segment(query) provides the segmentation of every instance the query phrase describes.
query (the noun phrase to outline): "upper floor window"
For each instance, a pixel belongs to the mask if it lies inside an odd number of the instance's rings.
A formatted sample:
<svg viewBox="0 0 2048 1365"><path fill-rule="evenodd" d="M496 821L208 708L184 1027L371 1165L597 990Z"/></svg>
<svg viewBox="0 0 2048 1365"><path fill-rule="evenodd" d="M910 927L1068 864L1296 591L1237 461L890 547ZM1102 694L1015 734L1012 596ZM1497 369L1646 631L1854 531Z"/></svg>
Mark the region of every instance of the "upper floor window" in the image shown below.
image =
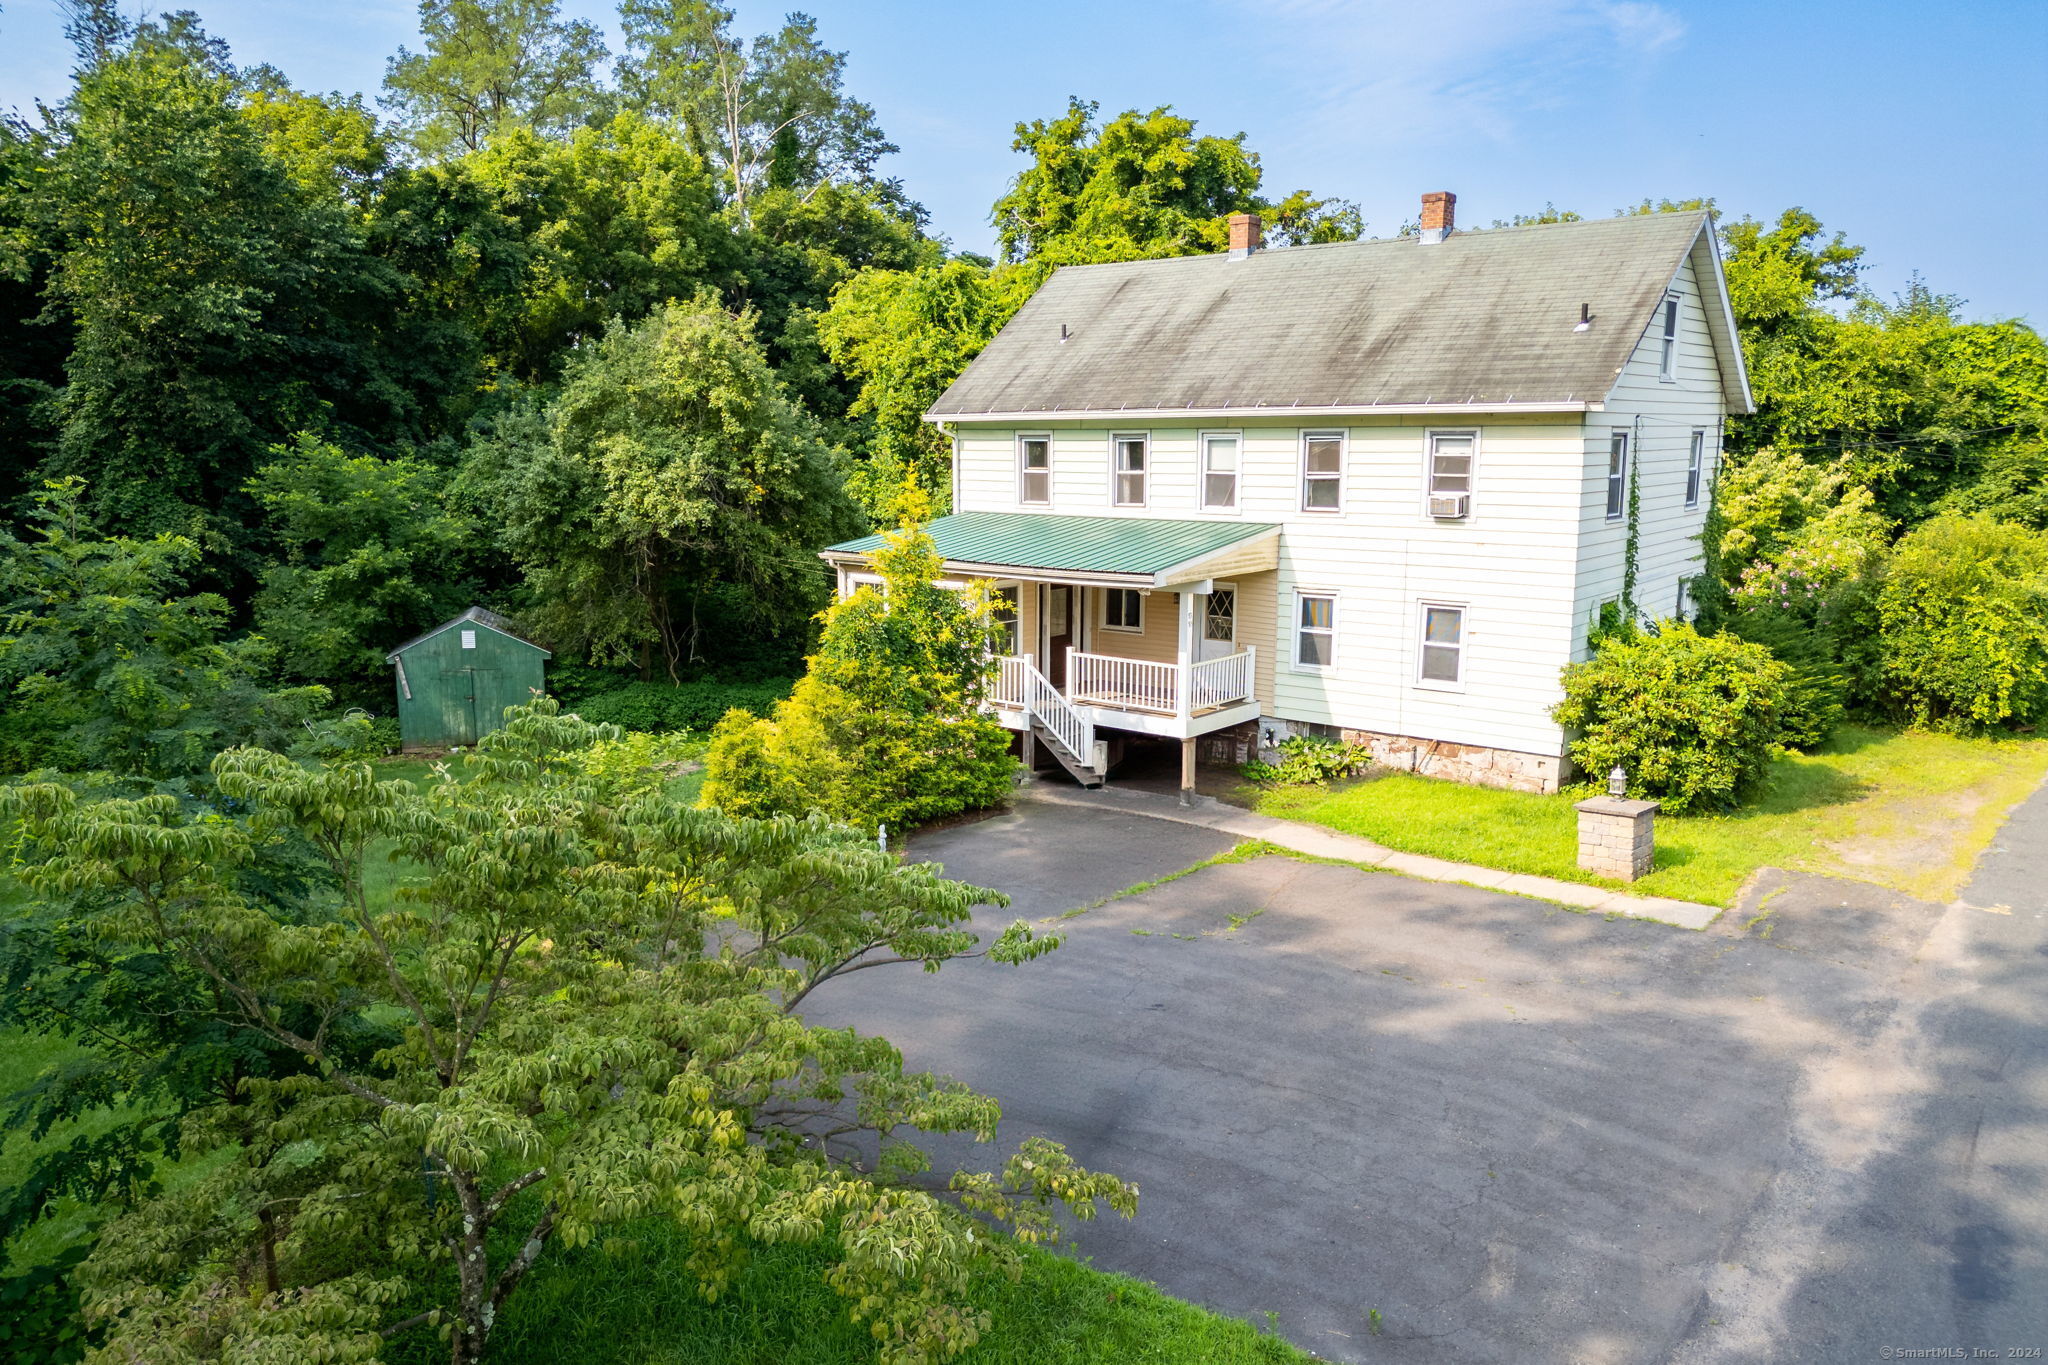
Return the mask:
<svg viewBox="0 0 2048 1365"><path fill-rule="evenodd" d="M1611 433L1606 483L1605 517L1610 520L1619 520L1625 514L1629 433L1617 430Z"/></svg>
<svg viewBox="0 0 2048 1365"><path fill-rule="evenodd" d="M1685 504L1688 508L1697 506L1701 496L1703 477L1705 432L1698 430L1691 432L1685 488Z"/></svg>
<svg viewBox="0 0 2048 1365"><path fill-rule="evenodd" d="M1334 629L1335 595L1327 593L1297 592L1296 654L1295 666L1302 669L1318 669L1330 667L1334 662Z"/></svg>
<svg viewBox="0 0 2048 1365"><path fill-rule="evenodd" d="M1104 629L1121 631L1143 632L1142 614L1143 594L1136 589L1105 588L1104 593Z"/></svg>
<svg viewBox="0 0 2048 1365"><path fill-rule="evenodd" d="M1661 332L1660 345L1660 378L1667 381L1676 379L1680 299L1677 295L1666 297L1660 313Z"/></svg>
<svg viewBox="0 0 2048 1365"><path fill-rule="evenodd" d="M1343 432L1304 432L1303 437L1303 462L1302 509L1309 512L1338 512L1342 510L1342 485L1345 438Z"/></svg>
<svg viewBox="0 0 2048 1365"><path fill-rule="evenodd" d="M1143 507L1147 500L1148 438L1142 434L1121 434L1113 437L1113 503L1118 506Z"/></svg>
<svg viewBox="0 0 2048 1365"><path fill-rule="evenodd" d="M1235 435L1204 435L1201 440L1202 484L1201 506L1206 509L1235 510L1238 497L1239 438Z"/></svg>
<svg viewBox="0 0 2048 1365"><path fill-rule="evenodd" d="M1430 437L1428 492L1431 516L1451 518L1469 515L1477 437L1475 432L1431 432Z"/></svg>
<svg viewBox="0 0 2048 1365"><path fill-rule="evenodd" d="M1018 501L1025 504L1049 504L1051 500L1051 441L1049 436L1027 436L1018 437L1019 482Z"/></svg>

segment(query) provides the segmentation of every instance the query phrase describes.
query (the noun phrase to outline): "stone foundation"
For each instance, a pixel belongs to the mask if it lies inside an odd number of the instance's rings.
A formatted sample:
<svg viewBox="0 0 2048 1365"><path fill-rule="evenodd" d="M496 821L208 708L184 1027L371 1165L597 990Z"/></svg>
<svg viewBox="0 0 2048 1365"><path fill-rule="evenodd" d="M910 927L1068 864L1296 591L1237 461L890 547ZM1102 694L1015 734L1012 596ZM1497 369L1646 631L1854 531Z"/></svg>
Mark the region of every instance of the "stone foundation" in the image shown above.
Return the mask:
<svg viewBox="0 0 2048 1365"><path fill-rule="evenodd" d="M1541 793L1557 793L1565 777L1563 758L1553 756L1286 720L1266 719L1257 723L1261 758L1278 762L1277 740L1294 735L1308 735L1367 745L1375 763L1395 770L1496 788Z"/></svg>
<svg viewBox="0 0 2048 1365"><path fill-rule="evenodd" d="M1200 736L1196 739L1198 763L1214 766L1233 766L1242 764L1257 756L1259 751L1259 725L1257 721L1248 721Z"/></svg>

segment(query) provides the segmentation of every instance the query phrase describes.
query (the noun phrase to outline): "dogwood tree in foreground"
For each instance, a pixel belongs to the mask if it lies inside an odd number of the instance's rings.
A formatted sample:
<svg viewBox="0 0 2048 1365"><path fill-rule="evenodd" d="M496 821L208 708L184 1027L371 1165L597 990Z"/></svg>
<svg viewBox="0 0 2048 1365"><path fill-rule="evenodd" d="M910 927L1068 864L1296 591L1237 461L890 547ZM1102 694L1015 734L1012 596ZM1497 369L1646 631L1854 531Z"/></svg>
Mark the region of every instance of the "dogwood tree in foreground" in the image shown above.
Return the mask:
<svg viewBox="0 0 2048 1365"><path fill-rule="evenodd" d="M19 787L0 798L25 835L23 877L107 953L156 955L186 984L182 1008L214 1012L306 1060L228 1088L233 1098L187 1118L186 1147L232 1153L200 1182L146 1200L108 1227L81 1275L87 1312L108 1330L107 1358L375 1361L401 1335L441 1330L457 1365L484 1357L500 1307L552 1247L585 1245L639 1219L672 1218L688 1231L700 1291L716 1296L751 1243L834 1241L833 1284L895 1362L943 1360L990 1327L963 1295L972 1272L1015 1256L990 1223L1034 1241L1056 1236L1059 1210L1135 1212L1135 1187L1076 1165L1056 1143L1028 1140L998 1172L937 1175L903 1132L994 1134L997 1102L941 1077L911 1073L887 1040L806 1025L797 1008L811 992L883 963L941 964L973 955L1019 964L1057 945L1016 921L984 948L966 926L972 909L1003 898L897 861L846 830L815 820L740 820L682 807L582 760L605 732L537 701L422 792L355 762L313 768L264 750L231 750L214 765L228 808L197 813L167 795L92 800L63 785ZM303 841L329 872L331 887L290 907L245 892L239 873L274 846ZM381 893L375 866L396 855L421 872Z"/></svg>

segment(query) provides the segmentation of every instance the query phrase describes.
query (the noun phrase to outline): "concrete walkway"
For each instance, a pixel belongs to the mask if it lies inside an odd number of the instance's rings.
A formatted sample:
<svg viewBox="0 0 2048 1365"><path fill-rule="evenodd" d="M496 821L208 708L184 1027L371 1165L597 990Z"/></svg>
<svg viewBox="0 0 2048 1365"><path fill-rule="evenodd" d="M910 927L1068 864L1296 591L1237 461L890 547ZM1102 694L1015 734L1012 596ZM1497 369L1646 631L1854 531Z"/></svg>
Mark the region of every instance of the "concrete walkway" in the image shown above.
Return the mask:
<svg viewBox="0 0 2048 1365"><path fill-rule="evenodd" d="M1021 799L1122 810L1127 813L1204 827L1250 839L1259 839L1298 853L1370 867L1429 881L1465 884L1561 904L1599 914L1617 914L1697 930L1705 929L1723 912L1720 907L1670 898L1632 895L1594 886L1533 875L1507 873L1470 864L1395 851L1363 838L1312 825L1257 814L1205 797L1196 797L1193 806L1182 806L1177 797L1116 787L1087 790L1048 780L1029 780L1017 792Z"/></svg>

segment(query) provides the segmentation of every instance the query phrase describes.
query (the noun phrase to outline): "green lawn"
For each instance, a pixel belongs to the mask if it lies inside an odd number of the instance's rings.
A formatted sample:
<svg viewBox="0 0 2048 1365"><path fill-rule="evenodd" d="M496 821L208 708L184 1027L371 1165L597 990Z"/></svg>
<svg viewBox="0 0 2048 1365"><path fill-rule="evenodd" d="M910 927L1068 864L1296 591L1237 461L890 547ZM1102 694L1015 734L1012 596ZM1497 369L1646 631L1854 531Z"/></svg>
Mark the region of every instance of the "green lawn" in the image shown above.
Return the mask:
<svg viewBox="0 0 2048 1365"><path fill-rule="evenodd" d="M848 1317L847 1303L824 1283L825 1253L815 1248L772 1246L757 1251L726 1295L713 1305L702 1301L682 1267L687 1240L670 1226L650 1225L635 1230L639 1246L625 1259L597 1248L565 1254L512 1298L492 1342L492 1365L552 1365L556 1361L599 1360L625 1365L867 1365L875 1359L874 1340ZM1291 1365L1311 1358L1246 1321L1217 1316L1130 1278L1104 1273L1065 1257L1027 1249L1023 1277L1015 1284L994 1273L976 1281L971 1298L992 1318L992 1330L958 1365Z"/></svg>
<svg viewBox="0 0 2048 1365"><path fill-rule="evenodd" d="M1729 814L1658 818L1655 870L1628 888L1635 892L1727 905L1758 867L1775 866L1857 877L1927 899L1951 899L2007 814L2048 774L2048 740L1990 740L1847 726L1819 753L1785 755L1776 762L1768 790L1753 805ZM1577 869L1575 798L1500 791L1404 774L1390 774L1337 787L1278 788L1251 796L1254 808L1265 814L1317 823L1404 851L1592 884L1610 884Z"/></svg>

